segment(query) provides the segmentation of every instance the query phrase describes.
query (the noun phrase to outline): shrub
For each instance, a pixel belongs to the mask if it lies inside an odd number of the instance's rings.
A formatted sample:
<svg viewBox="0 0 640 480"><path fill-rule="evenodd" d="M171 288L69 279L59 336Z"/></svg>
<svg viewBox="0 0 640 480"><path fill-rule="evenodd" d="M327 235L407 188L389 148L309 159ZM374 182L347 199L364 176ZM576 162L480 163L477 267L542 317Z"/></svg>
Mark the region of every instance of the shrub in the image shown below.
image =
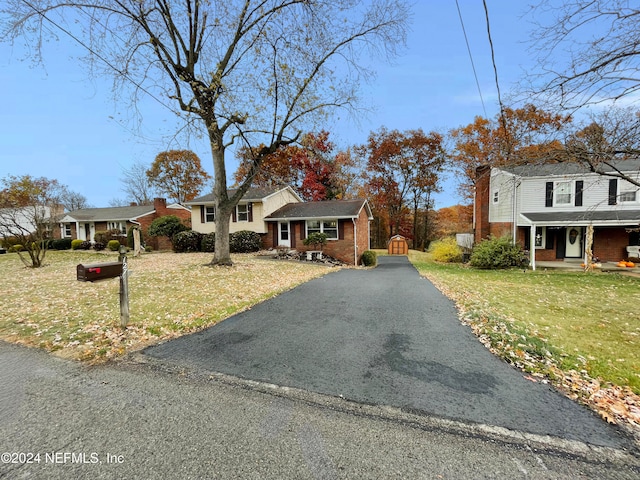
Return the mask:
<svg viewBox="0 0 640 480"><path fill-rule="evenodd" d="M51 248L55 250L67 250L71 248L72 240L69 238L64 238L60 239L52 240L51 244Z"/></svg>
<svg viewBox="0 0 640 480"><path fill-rule="evenodd" d="M105 243L99 242L94 242L93 247L94 250L97 251L101 251L105 249L106 247Z"/></svg>
<svg viewBox="0 0 640 480"><path fill-rule="evenodd" d="M149 253L153 251L153 247L149 245L146 245L144 248L145 252L148 252Z"/></svg>
<svg viewBox="0 0 640 480"><path fill-rule="evenodd" d="M470 265L476 268L487 269L501 269L516 266L522 266L528 264L522 248L518 244L514 244L508 236L504 237L493 237L482 241L474 247L470 259Z"/></svg>
<svg viewBox="0 0 640 480"><path fill-rule="evenodd" d="M364 266L375 266L377 263L377 256L376 252L369 250L367 250L362 253L361 258L361 264Z"/></svg>
<svg viewBox="0 0 640 480"><path fill-rule="evenodd" d="M166 236L171 239L178 233L189 229L181 222L180 218L174 215L166 215L168 216L163 216L156 219L152 222L148 230L148 235L153 236Z"/></svg>
<svg viewBox="0 0 640 480"><path fill-rule="evenodd" d="M86 241L82 241L82 242L78 248L84 250L90 250L92 247L92 243L91 241L85 240Z"/></svg>
<svg viewBox="0 0 640 480"><path fill-rule="evenodd" d="M304 245L313 245L316 249L318 245L321 250L325 244L326 246L328 236L324 233L319 232L315 232L308 235L303 241Z"/></svg>
<svg viewBox="0 0 640 480"><path fill-rule="evenodd" d="M107 248L111 251L119 251L121 245L119 241L117 240L109 240L107 244Z"/></svg>
<svg viewBox="0 0 640 480"><path fill-rule="evenodd" d="M71 241L71 249L74 250L80 249L83 242L84 241L79 239L75 239Z"/></svg>
<svg viewBox="0 0 640 480"><path fill-rule="evenodd" d="M432 253L434 261L449 263L462 262L462 250L457 244L455 237L448 237L443 239L432 242L429 247L429 252Z"/></svg>
<svg viewBox="0 0 640 480"><path fill-rule="evenodd" d="M24 250L24 249L23 245L19 244L14 244L9 248L9 252L20 252Z"/></svg>
<svg viewBox="0 0 640 480"><path fill-rule="evenodd" d="M230 234L230 253L246 253L259 251L262 246L262 237L257 233L252 231L244 230Z"/></svg>
<svg viewBox="0 0 640 480"><path fill-rule="evenodd" d="M178 253L192 252L196 252L200 251L200 247L203 235L201 233L191 230L179 232L172 237L173 250Z"/></svg>
<svg viewBox="0 0 640 480"><path fill-rule="evenodd" d="M107 237L107 232L105 231L97 231L94 235L94 241L106 244L109 240Z"/></svg>
<svg viewBox="0 0 640 480"><path fill-rule="evenodd" d="M201 251L204 252L214 252L215 250L215 233L211 232L213 233L204 234L202 237L201 246Z"/></svg>

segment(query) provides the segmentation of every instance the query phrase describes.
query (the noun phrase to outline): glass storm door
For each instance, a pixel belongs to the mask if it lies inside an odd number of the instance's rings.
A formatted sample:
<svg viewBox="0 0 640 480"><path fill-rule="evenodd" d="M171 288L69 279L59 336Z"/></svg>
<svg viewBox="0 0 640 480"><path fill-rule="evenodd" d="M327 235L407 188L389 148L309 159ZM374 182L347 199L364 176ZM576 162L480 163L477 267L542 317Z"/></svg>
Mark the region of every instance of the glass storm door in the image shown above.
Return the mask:
<svg viewBox="0 0 640 480"><path fill-rule="evenodd" d="M279 222L279 245L290 247L290 239L289 222Z"/></svg>

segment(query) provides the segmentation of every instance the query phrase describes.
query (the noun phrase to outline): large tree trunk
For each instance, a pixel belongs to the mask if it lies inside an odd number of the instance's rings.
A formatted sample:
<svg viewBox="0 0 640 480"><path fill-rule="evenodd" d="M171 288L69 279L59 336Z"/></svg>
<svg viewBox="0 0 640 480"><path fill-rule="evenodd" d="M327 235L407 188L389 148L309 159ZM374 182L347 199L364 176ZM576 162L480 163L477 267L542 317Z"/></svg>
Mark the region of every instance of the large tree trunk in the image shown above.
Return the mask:
<svg viewBox="0 0 640 480"><path fill-rule="evenodd" d="M215 208L215 250L211 265L232 265L230 254L229 235L229 231L232 207L236 207L229 201L226 182L225 149L221 132L214 126L209 126L209 134L212 152L214 171L214 186Z"/></svg>

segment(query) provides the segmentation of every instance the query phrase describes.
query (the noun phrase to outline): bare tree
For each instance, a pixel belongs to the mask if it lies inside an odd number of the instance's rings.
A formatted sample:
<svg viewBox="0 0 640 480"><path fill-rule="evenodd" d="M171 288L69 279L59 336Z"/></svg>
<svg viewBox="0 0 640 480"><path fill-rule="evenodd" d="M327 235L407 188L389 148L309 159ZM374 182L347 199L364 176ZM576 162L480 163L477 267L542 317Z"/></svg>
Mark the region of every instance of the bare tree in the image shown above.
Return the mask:
<svg viewBox="0 0 640 480"><path fill-rule="evenodd" d="M39 53L41 42L57 18L90 48L89 56L99 60L93 67L106 67L115 78L116 87L131 86L134 97L145 91L177 107L186 117L200 120L210 145L213 160L216 209L216 250L212 263L231 264L229 252L229 224L232 210L248 189L263 159L281 146L295 142L300 132L338 107L354 107L361 82L371 73L360 64L367 54L393 55L405 39L408 8L403 0L372 0L366 3L347 0L100 0L8 0L2 12L11 19L7 29L9 39L26 38ZM228 196L225 153L236 141L250 147L264 144L255 153L249 174L232 196Z"/></svg>
<svg viewBox="0 0 640 480"><path fill-rule="evenodd" d="M549 101L566 109L575 109L587 105L626 99L630 100L640 91L640 6L627 0L575 0L561 2L542 0L531 12L537 27L532 36L533 50L537 52L539 61L533 78L537 93Z"/></svg>
<svg viewBox="0 0 640 480"><path fill-rule="evenodd" d="M67 211L73 211L90 207L87 198L83 195L77 192L72 191L65 187L61 194L61 202L64 207Z"/></svg>
<svg viewBox="0 0 640 480"><path fill-rule="evenodd" d="M144 205L152 203L154 192L153 187L146 173L148 167L138 160L132 164L130 168L123 170L123 175L120 179L122 186L121 190L126 194L129 201L125 201L125 204L135 203L139 205Z"/></svg>

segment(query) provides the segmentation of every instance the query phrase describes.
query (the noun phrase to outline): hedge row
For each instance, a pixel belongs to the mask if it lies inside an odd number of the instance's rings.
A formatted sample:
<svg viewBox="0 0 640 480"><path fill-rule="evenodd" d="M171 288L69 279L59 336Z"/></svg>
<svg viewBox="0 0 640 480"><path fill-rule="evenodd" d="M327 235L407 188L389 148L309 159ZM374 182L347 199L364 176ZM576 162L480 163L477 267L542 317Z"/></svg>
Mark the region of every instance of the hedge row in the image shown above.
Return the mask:
<svg viewBox="0 0 640 480"><path fill-rule="evenodd" d="M191 230L187 230L175 234L172 238L173 250L178 253L193 252L215 252L215 233L204 234ZM231 253L246 253L259 251L262 247L262 238L260 234L246 230L231 233L229 240Z"/></svg>

